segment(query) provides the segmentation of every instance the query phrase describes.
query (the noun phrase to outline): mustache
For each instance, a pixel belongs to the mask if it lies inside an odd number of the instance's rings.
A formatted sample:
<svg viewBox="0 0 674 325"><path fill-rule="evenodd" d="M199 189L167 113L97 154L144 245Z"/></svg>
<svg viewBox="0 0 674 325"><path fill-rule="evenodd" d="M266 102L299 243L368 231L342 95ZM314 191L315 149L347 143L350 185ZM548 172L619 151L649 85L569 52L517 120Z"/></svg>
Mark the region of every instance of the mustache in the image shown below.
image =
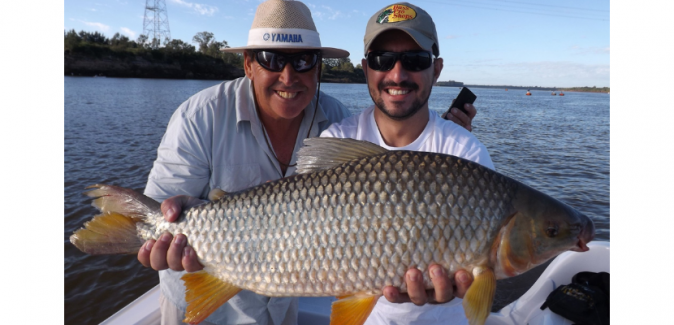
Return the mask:
<svg viewBox="0 0 674 325"><path fill-rule="evenodd" d="M378 85L379 90L381 91L386 87L398 87L407 88L412 90L416 90L420 88L419 87L416 83L409 81L403 81L399 83L394 82L389 80L390 81L381 81Z"/></svg>

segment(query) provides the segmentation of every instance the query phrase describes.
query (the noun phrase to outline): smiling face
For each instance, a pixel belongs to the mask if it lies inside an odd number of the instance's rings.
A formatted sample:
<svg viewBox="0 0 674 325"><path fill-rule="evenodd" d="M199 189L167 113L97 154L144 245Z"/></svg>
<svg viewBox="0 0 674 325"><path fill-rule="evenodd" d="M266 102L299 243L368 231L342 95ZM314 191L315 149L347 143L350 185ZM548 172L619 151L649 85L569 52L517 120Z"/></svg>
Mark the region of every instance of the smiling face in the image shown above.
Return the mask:
<svg viewBox="0 0 674 325"><path fill-rule="evenodd" d="M397 120L404 120L413 116L422 109L428 109L428 99L430 95L432 86L437 81L443 66L441 58L437 58L428 69L421 71L408 71L403 68L399 59L390 71L376 71L369 67L365 69L370 95L377 108L388 117ZM370 47L368 51L380 51L401 52L422 50L416 42L405 32L398 30L391 30L378 35ZM362 66L367 67L367 59L362 59Z"/></svg>
<svg viewBox="0 0 674 325"><path fill-rule="evenodd" d="M314 96L316 92L318 80L318 64L312 69L308 71L300 73L296 72L290 63L286 64L282 71L278 72L269 71L260 65L249 50L244 53L244 67L246 75L253 83L256 99L256 104L261 114L273 120L292 120L298 117L309 104ZM291 53L303 52L300 50L285 50L276 52Z"/></svg>

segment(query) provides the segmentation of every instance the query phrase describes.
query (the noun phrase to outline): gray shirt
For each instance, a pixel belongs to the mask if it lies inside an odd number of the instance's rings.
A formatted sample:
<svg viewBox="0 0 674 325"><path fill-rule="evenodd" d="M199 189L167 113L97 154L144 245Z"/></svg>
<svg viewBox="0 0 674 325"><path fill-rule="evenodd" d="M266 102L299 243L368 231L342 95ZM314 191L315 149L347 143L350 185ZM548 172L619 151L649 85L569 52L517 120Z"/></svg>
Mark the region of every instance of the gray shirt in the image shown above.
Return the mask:
<svg viewBox="0 0 674 325"><path fill-rule="evenodd" d="M150 173L145 191L146 195L160 201L172 196L183 194L205 199L210 189L219 188L227 192L233 192L261 184L267 181L282 178L281 168L267 145L263 128L255 108L252 85L247 77L230 80L199 92L180 105L171 118L158 150L157 158ZM217 324L295 324L297 320L297 298L271 298L243 290L205 320ZM315 97L306 108L294 148L291 164L296 163L296 154L307 134L311 137L317 136L331 124L337 122L350 115L349 111L336 99L321 92L318 106L315 110ZM185 288L180 277L185 273L169 270L159 271L161 292L181 310L186 310ZM295 174L295 167L289 167L285 176Z"/></svg>

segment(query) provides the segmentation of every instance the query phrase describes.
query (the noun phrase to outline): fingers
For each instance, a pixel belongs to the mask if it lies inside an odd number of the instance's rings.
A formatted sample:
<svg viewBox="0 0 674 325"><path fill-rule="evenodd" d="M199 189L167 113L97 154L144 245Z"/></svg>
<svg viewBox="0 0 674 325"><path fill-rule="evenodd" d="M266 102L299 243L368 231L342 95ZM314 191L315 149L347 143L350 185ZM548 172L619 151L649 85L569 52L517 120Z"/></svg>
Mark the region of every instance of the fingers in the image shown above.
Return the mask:
<svg viewBox="0 0 674 325"><path fill-rule="evenodd" d="M429 267L429 272L431 280L433 284L434 290L429 290L430 298L431 302L438 303L445 303L451 301L454 297L454 291L452 282L442 266L434 264Z"/></svg>
<svg viewBox="0 0 674 325"><path fill-rule="evenodd" d="M416 268L411 268L406 272L405 281L407 286L408 294L410 301L416 305L422 305L428 302L428 297L424 285L422 272Z"/></svg>
<svg viewBox="0 0 674 325"><path fill-rule="evenodd" d="M188 246L182 251L184 252L182 260L182 265L187 272L194 272L203 269L203 265L201 265L198 261L197 257L192 247Z"/></svg>
<svg viewBox="0 0 674 325"><path fill-rule="evenodd" d="M450 111L443 116L444 119L450 120L459 125L463 127L469 131L472 131L472 120L477 113L476 108L471 104L465 104L464 108L468 114L467 114L455 107L452 107Z"/></svg>
<svg viewBox="0 0 674 325"><path fill-rule="evenodd" d="M173 236L169 233L163 233L159 238L154 244L151 250L150 257L150 261L151 267L155 270L164 270L168 268L167 256L167 252L171 243Z"/></svg>
<svg viewBox="0 0 674 325"><path fill-rule="evenodd" d="M458 270L454 275L454 281L456 284L456 289L455 296L463 299L468 289L472 283L473 279L470 273L464 270Z"/></svg>
<svg viewBox="0 0 674 325"><path fill-rule="evenodd" d="M166 221L171 222L175 222L179 217L181 212L188 209L192 207L206 202L195 197L184 195L177 195L169 198L163 201L161 205L161 210L163 214Z"/></svg>
<svg viewBox="0 0 674 325"><path fill-rule="evenodd" d="M165 200L161 204L161 210L163 214L166 221L171 222L175 222L178 218L182 209L183 202L185 201L186 196L182 195L178 196L171 197Z"/></svg>
<svg viewBox="0 0 674 325"><path fill-rule="evenodd" d="M137 257L139 261L143 266L147 267L151 267L150 256L151 250L154 244L155 244L155 240L151 239L147 241L146 241L140 249L137 255Z"/></svg>
<svg viewBox="0 0 674 325"><path fill-rule="evenodd" d="M166 257L168 266L171 269L175 271L183 271L184 269L182 263L183 251L186 246L187 241L186 237L182 234L177 234L174 238L168 249Z"/></svg>

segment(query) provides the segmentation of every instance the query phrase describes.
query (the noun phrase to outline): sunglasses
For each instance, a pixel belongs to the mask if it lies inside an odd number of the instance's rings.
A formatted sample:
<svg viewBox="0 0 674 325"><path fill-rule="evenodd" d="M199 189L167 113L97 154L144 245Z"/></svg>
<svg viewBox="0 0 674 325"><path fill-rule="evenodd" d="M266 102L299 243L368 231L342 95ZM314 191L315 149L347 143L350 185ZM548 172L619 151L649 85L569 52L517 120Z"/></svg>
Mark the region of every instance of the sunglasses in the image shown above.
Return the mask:
<svg viewBox="0 0 674 325"><path fill-rule="evenodd" d="M310 51L290 54L282 53L266 50L261 50L259 51L254 51L257 62L264 68L270 71L277 72L282 71L287 63L290 62L294 70L299 73L311 70L317 63L320 55L320 51Z"/></svg>
<svg viewBox="0 0 674 325"><path fill-rule="evenodd" d="M426 51L389 52L387 51L372 51L367 54L367 58L368 66L374 70L379 71L388 71L392 69L397 61L400 60L403 68L409 71L421 71L430 67L432 63L432 57L430 52Z"/></svg>

